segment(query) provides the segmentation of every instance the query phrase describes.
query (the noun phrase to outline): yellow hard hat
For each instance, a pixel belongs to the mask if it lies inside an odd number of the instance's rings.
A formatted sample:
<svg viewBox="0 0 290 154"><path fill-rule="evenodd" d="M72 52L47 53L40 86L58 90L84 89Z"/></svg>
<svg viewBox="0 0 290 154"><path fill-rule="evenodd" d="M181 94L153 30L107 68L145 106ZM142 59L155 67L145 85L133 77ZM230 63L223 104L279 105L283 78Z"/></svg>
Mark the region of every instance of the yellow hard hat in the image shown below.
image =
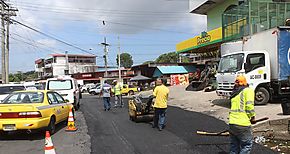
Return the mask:
<svg viewBox="0 0 290 154"><path fill-rule="evenodd" d="M235 82L239 84L241 86L246 86L247 85L247 81L245 77L246 76L241 75L238 75L236 78Z"/></svg>

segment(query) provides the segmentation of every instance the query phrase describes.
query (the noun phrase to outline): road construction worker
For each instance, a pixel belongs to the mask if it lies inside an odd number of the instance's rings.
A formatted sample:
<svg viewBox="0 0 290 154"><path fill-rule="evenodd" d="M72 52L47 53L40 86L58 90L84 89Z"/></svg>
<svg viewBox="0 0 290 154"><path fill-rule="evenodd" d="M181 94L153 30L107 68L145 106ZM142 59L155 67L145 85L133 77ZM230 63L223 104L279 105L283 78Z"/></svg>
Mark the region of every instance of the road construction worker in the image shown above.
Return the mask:
<svg viewBox="0 0 290 154"><path fill-rule="evenodd" d="M161 78L157 79L156 84L157 85L154 90L153 93L154 96L156 97L155 100L153 107L154 107L154 118L153 120L154 122L152 127L154 128L158 127L159 131L162 131L165 125L165 116L167 107L167 103L168 99L169 89L165 86L166 82L166 79L159 79Z"/></svg>
<svg viewBox="0 0 290 154"><path fill-rule="evenodd" d="M254 109L254 100L255 94L253 89L248 86L246 79L244 76L237 76L236 80L235 81L235 86L232 94L230 98L231 98L231 109L229 115L229 129L231 142L230 149L230 154L250 154L253 142L253 137L251 128L251 124L255 124L255 114L256 116Z"/></svg>
<svg viewBox="0 0 290 154"><path fill-rule="evenodd" d="M114 80L113 82L113 86L112 91L115 97L115 107L123 107L124 105L122 99L122 94L121 92L122 88L121 84L116 81L118 80Z"/></svg>
<svg viewBox="0 0 290 154"><path fill-rule="evenodd" d="M108 81L104 81L104 83L101 89L100 96L104 97L103 98L104 107L104 111L109 111L111 107L111 101L110 103L111 93L111 86L106 82Z"/></svg>

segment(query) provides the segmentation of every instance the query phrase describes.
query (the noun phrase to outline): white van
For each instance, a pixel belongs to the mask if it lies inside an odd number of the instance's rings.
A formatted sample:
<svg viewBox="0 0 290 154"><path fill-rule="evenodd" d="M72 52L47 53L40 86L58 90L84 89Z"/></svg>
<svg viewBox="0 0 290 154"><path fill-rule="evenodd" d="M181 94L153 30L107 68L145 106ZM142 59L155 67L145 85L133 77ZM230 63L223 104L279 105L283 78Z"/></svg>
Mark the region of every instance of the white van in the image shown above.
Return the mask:
<svg viewBox="0 0 290 154"><path fill-rule="evenodd" d="M46 86L45 90L52 90L57 92L58 93L66 99L69 100L69 103L73 103L75 109L77 110L80 106L80 101L81 95L80 90L78 85L77 80L69 76L62 76L60 77L47 79Z"/></svg>

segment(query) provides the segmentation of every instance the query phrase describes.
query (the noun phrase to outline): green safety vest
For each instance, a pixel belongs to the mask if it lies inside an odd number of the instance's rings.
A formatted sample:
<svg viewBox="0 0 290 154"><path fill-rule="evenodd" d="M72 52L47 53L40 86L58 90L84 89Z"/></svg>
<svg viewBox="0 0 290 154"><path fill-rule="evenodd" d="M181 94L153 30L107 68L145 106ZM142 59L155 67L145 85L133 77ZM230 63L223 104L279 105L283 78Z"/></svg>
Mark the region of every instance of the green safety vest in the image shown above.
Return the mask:
<svg viewBox="0 0 290 154"><path fill-rule="evenodd" d="M255 113L254 108L254 100L255 94L253 89L249 88L245 88L245 89L241 91L238 95L231 99L231 108L229 116L229 124L233 124L241 126L250 126L251 124L250 119L257 114Z"/></svg>
<svg viewBox="0 0 290 154"><path fill-rule="evenodd" d="M116 95L121 95L121 85L120 84L116 84L112 89L112 92Z"/></svg>

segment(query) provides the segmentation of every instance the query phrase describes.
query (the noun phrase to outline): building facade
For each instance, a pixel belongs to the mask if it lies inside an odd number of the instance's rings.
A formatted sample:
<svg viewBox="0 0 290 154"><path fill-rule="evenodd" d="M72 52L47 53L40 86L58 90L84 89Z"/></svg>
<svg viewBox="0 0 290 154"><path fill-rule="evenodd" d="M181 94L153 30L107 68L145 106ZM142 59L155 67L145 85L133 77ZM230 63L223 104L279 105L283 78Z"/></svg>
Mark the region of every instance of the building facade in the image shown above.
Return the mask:
<svg viewBox="0 0 290 154"><path fill-rule="evenodd" d="M176 51L177 53L189 56L194 57L193 62L199 63L203 63L213 59L217 60L221 54L221 44L225 42L229 42L238 40L242 40L244 36L250 35L275 27L279 26L284 25L286 19L290 19L290 5L289 1L285 0L208 0L196 6L192 6L190 12L195 14L206 15L207 17L207 32L203 32L199 35L189 39L181 42L176 45ZM194 3L191 0L190 3Z"/></svg>
<svg viewBox="0 0 290 154"><path fill-rule="evenodd" d="M67 75L79 73L94 72L96 67L96 56L85 55L81 55L69 54L68 55L62 54L51 54L49 58L43 59L39 59L35 61L35 70L38 74L39 79L44 79L61 75Z"/></svg>

